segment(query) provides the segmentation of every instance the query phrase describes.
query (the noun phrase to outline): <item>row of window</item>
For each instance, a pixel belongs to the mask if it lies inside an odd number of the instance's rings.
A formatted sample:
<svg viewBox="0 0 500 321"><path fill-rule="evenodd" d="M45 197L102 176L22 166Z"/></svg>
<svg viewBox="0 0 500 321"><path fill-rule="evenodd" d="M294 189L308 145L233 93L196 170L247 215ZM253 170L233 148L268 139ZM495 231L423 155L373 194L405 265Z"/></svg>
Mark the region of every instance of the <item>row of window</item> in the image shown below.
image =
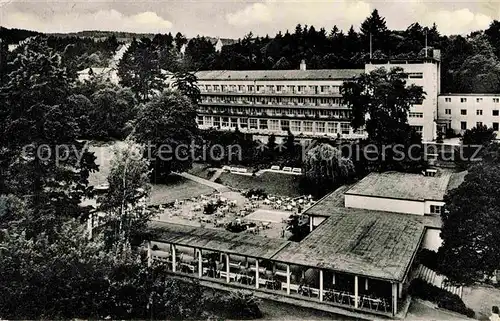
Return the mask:
<svg viewBox="0 0 500 321"><path fill-rule="evenodd" d="M352 130L349 122L335 122L313 121L288 120L268 119L247 118L241 117L230 117L208 116L197 116L198 125L202 126L220 128L228 128L255 129L275 131L289 131L296 133L326 133L335 134L339 133L344 134L350 134Z"/></svg>
<svg viewBox="0 0 500 321"><path fill-rule="evenodd" d="M332 105L340 106L344 106L343 99L337 97L337 98L296 97L275 97L237 96L203 96L202 99L202 103L216 103L239 104L259 104L282 105L301 105L318 106L325 105L334 106Z"/></svg>
<svg viewBox="0 0 500 321"><path fill-rule="evenodd" d="M461 97L460 100L461 103L466 103L468 99L469 98ZM500 103L500 98L492 98L493 103ZM476 102L479 103L483 101L483 99L482 97L478 97L477 99L476 97ZM451 102L451 98L447 97L446 99L445 97L445 102Z"/></svg>
<svg viewBox="0 0 500 321"><path fill-rule="evenodd" d="M345 119L350 119L352 111L348 110L315 109L299 108L267 108L245 107L232 107L210 106L198 106L198 112L203 113L218 113L258 115L262 115L264 114L274 116L287 116L294 117L299 116L322 117Z"/></svg>
<svg viewBox="0 0 500 321"><path fill-rule="evenodd" d="M423 113L421 112L409 112L409 118L423 118Z"/></svg>
<svg viewBox="0 0 500 321"><path fill-rule="evenodd" d="M310 86L302 85L233 85L235 84L227 85L208 85L199 84L198 86L201 92L227 92L250 93L279 93L302 94L338 94L341 90L341 86L337 85L308 85Z"/></svg>
<svg viewBox="0 0 500 321"><path fill-rule="evenodd" d="M476 115L478 116L482 116L483 114L483 110L481 109L477 109L476 111ZM492 116L499 116L499 110L492 110ZM460 115L467 115L467 109L461 109L460 113L462 114ZM447 115L451 115L451 109L445 109L445 114Z"/></svg>
<svg viewBox="0 0 500 321"><path fill-rule="evenodd" d="M496 131L500 130L499 129L499 123L497 122L493 122L492 124L492 128ZM467 122L465 121L461 121L461 130L467 130ZM476 127L483 126L483 122L476 122Z"/></svg>

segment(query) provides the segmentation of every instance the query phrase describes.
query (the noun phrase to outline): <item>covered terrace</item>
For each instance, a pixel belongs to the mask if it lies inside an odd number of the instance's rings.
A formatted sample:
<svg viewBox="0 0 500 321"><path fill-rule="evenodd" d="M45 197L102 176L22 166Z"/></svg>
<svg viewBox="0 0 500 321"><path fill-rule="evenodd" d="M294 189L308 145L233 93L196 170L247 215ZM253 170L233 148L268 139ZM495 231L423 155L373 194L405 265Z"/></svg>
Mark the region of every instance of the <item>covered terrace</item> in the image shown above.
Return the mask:
<svg viewBox="0 0 500 321"><path fill-rule="evenodd" d="M300 243L246 234L238 234L225 231L157 222L151 223L155 236L148 245L148 259L164 261L172 272L213 281L229 283L233 286L269 292L362 312L391 317L396 315L404 297L404 286L424 233L424 226L421 217L398 214L343 208L337 208L331 215Z"/></svg>

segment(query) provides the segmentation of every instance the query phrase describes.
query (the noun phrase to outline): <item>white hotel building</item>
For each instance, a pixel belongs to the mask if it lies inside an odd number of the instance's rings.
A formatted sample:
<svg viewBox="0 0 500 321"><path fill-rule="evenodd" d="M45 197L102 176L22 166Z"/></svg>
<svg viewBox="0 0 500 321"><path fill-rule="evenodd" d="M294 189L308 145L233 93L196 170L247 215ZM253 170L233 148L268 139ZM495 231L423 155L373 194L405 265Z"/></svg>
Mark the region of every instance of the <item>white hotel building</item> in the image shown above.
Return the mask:
<svg viewBox="0 0 500 321"><path fill-rule="evenodd" d="M434 57L412 61L394 61L368 64L362 69L307 70L303 61L299 70L235 71L203 71L196 73L201 94L201 102L199 106L197 121L200 129L217 128L224 130L233 130L238 128L243 132L254 133L256 138L264 140L271 134L281 137L287 136L289 130L296 136L300 138L324 137L361 138L367 136L363 130L354 131L350 126L351 112L342 100L341 87L345 81L351 80L363 73L382 67L389 69L393 67L402 67L409 75L408 84L413 83L422 86L427 95L422 104L412 106L409 115L409 122L423 137L424 141L432 141L436 135L437 100L439 93L439 82L440 74L439 51L435 50Z"/></svg>
<svg viewBox="0 0 500 321"><path fill-rule="evenodd" d="M439 96L438 105L439 117L440 123L443 129L451 128L458 134L462 134L465 130L470 129L479 125L485 125L489 128L493 128L498 135L500 119L499 113L500 107L500 94L444 94Z"/></svg>

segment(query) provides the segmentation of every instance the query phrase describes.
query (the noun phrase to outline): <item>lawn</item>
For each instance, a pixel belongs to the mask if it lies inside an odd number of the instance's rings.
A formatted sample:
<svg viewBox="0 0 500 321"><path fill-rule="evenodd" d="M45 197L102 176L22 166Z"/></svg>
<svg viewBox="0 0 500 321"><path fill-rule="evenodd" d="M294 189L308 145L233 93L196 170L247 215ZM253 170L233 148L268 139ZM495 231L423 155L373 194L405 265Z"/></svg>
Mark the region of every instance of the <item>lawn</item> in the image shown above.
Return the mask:
<svg viewBox="0 0 500 321"><path fill-rule="evenodd" d="M205 179L210 180L210 178L214 175L215 171L210 172L208 169L210 168L210 165L197 163L193 163L192 168L186 172L188 172L188 173L199 177Z"/></svg>
<svg viewBox="0 0 500 321"><path fill-rule="evenodd" d="M152 185L150 205L157 205L170 203L176 200L181 200L193 198L202 195L206 195L216 192L213 188L198 183L177 175L171 175L171 178L167 184L156 184Z"/></svg>
<svg viewBox="0 0 500 321"><path fill-rule="evenodd" d="M224 172L219 178L221 184L234 188L242 190L257 189L262 189L267 193L273 195L296 197L301 195L300 182L301 177L299 176L268 172L264 173L259 176L247 176Z"/></svg>

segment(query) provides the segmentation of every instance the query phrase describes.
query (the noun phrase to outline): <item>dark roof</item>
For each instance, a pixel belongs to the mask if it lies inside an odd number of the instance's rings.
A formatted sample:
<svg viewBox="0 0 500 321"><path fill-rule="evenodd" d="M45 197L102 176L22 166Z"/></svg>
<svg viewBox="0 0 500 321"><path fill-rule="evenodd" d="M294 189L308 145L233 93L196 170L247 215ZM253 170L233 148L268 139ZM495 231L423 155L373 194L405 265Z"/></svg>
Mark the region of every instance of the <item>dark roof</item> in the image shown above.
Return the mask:
<svg viewBox="0 0 500 321"><path fill-rule="evenodd" d="M438 95L443 97L450 96L454 96L473 97L479 97L477 98L484 97L500 97L500 94L498 93L442 93Z"/></svg>
<svg viewBox="0 0 500 321"><path fill-rule="evenodd" d="M401 281L405 278L407 271L413 260L414 256L420 245L425 229L422 216L401 214L346 208L333 208L330 216L315 230L299 243L292 243L276 254L272 259L283 262L329 269L340 272L393 281Z"/></svg>
<svg viewBox="0 0 500 321"><path fill-rule="evenodd" d="M355 195L409 200L422 201L427 200L442 201L447 190L452 172L441 168L434 177L418 174L394 172L376 173L371 173L356 184L345 193L347 195Z"/></svg>
<svg viewBox="0 0 500 321"><path fill-rule="evenodd" d="M306 215L317 216L322 216L327 217L331 215L330 209L338 207L344 208L345 204L345 200L344 193L353 185L343 185L331 193L319 200L312 206L302 213Z"/></svg>
<svg viewBox="0 0 500 321"><path fill-rule="evenodd" d="M249 70L245 71L237 70L222 70L200 71L196 73L198 80L347 80L358 76L364 72L364 69L326 69L324 70L254 70Z"/></svg>
<svg viewBox="0 0 500 321"><path fill-rule="evenodd" d="M155 221L151 221L150 224L155 236L150 241L163 242L215 251L252 257L257 257L265 259L269 259L281 249L291 242L279 239L274 239L253 235L246 233L234 233L222 230L197 227Z"/></svg>

